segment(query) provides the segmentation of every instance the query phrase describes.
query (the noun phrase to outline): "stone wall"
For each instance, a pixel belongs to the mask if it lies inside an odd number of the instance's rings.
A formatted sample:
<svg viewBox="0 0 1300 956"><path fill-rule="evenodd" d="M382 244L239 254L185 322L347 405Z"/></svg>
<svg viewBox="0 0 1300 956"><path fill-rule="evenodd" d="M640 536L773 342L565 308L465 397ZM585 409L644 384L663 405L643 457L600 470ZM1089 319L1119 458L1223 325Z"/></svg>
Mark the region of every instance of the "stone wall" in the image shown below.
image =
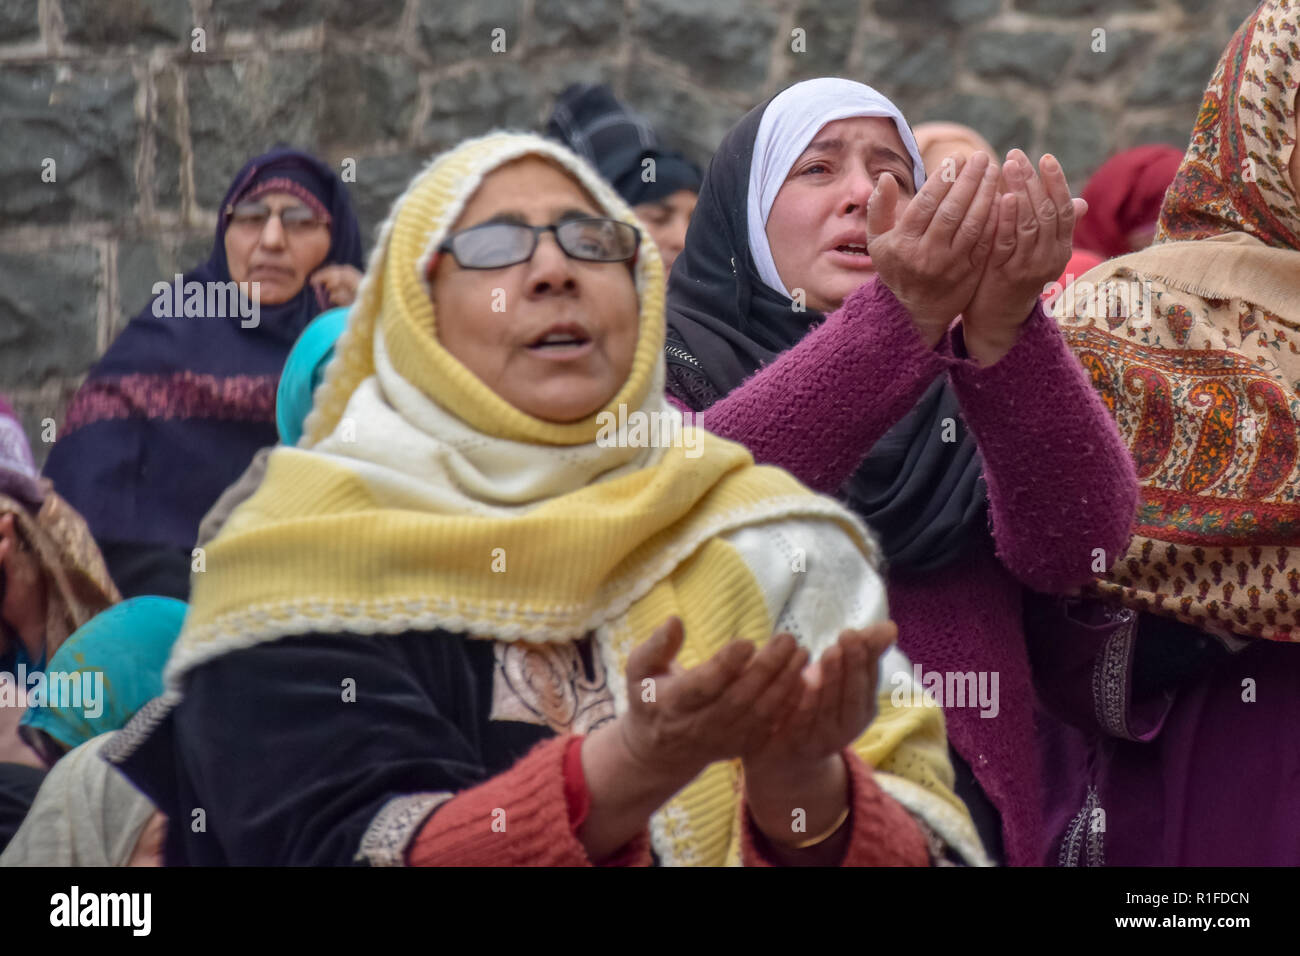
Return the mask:
<svg viewBox="0 0 1300 956"><path fill-rule="evenodd" d="M438 149L496 126L538 127L559 90L574 81L604 81L660 127L666 139L702 162L742 112L795 79L836 74L869 82L899 102L911 120L952 119L974 124L998 147L1057 152L1076 188L1112 151L1147 141L1185 144L1203 86L1232 30L1255 6L1242 0L516 0L0 0L0 389L19 407L39 458L47 451L42 419L58 420L80 379L128 318L148 302L151 285L205 258L223 190L244 160L280 141L309 149L336 164L356 160L354 194L367 238L413 173ZM505 52L493 52L493 30L504 30Z"/></svg>

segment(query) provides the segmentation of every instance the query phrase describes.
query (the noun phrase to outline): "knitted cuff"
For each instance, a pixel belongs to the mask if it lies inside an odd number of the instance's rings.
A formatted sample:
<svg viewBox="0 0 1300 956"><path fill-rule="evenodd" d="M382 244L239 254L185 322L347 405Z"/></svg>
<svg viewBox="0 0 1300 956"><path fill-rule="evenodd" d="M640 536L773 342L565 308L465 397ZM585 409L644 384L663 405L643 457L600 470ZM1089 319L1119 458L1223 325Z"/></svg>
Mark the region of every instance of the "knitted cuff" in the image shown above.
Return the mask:
<svg viewBox="0 0 1300 956"><path fill-rule="evenodd" d="M1022 326L1017 341L998 361L988 366L980 365L970 358L964 339L964 331L960 322L950 329L950 354L955 358L950 367L954 385L986 389L993 383L1003 386L1010 384L1012 388L1024 376L1026 368L1057 360L1063 357L1072 359L1067 346L1055 322L1049 317L1040 300Z"/></svg>
<svg viewBox="0 0 1300 956"><path fill-rule="evenodd" d="M852 829L849 843L841 867L890 866L928 866L930 859L926 838L911 815L877 786L869 766L851 750L846 749L843 754L849 775L851 811L848 824ZM757 830L746 805L741 803L741 858L744 866L779 866L762 854Z"/></svg>
<svg viewBox="0 0 1300 956"><path fill-rule="evenodd" d="M571 737L565 736L541 742L510 769L444 803L429 817L408 849L408 866L591 866L587 853L570 828L564 781L564 759Z"/></svg>

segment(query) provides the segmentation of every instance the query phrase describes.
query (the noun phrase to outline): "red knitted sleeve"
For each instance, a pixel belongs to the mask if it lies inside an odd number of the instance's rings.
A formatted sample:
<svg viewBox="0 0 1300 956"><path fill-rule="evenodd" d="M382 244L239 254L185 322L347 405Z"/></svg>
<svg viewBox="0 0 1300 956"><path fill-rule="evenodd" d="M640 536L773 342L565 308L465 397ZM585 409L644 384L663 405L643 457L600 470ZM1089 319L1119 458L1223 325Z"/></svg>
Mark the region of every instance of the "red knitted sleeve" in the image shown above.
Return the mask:
<svg viewBox="0 0 1300 956"><path fill-rule="evenodd" d="M850 815L851 837L841 867L895 866L928 866L930 859L926 840L917 824L904 808L882 791L875 782L870 767L852 751L846 750L844 756L849 774L851 809ZM759 835L746 806L742 806L741 847L742 864L746 866L779 866L762 854Z"/></svg>
<svg viewBox="0 0 1300 956"><path fill-rule="evenodd" d="M566 794L565 763L572 736L564 736L541 742L511 768L441 804L423 824L407 850L407 864L413 866L592 866L570 823L571 812ZM602 865L611 866L651 865L648 832L644 832Z"/></svg>

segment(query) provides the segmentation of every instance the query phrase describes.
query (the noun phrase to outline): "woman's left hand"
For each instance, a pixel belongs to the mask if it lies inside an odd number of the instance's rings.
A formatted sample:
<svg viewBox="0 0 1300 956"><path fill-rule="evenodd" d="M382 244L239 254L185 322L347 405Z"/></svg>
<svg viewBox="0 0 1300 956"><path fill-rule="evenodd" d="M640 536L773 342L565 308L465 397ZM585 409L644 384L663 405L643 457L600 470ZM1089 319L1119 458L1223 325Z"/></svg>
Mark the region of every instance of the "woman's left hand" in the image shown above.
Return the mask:
<svg viewBox="0 0 1300 956"><path fill-rule="evenodd" d="M332 307L349 306L354 302L362 273L354 267L346 264L326 266L313 273L308 281L318 290L323 289Z"/></svg>
<svg viewBox="0 0 1300 956"><path fill-rule="evenodd" d="M788 865L835 865L847 847L848 830L842 825L847 816L849 793L848 772L841 752L859 737L875 716L878 660L897 637L897 626L887 621L862 630L842 632L837 642L805 671L803 692L795 708L763 742L742 755L746 800L751 819L769 843L769 856ZM805 836L829 832L827 838L807 848L797 847Z"/></svg>
<svg viewBox="0 0 1300 956"><path fill-rule="evenodd" d="M968 354L982 365L992 365L1018 341L1021 327L1032 313L1045 286L1061 277L1071 256L1074 224L1088 207L1083 199L1071 199L1064 171L1052 155L1044 156L1039 165L1040 177L1025 154L1012 149L1003 168L1007 191L1000 199L996 210L997 224L993 248L971 301L962 314L963 335Z"/></svg>

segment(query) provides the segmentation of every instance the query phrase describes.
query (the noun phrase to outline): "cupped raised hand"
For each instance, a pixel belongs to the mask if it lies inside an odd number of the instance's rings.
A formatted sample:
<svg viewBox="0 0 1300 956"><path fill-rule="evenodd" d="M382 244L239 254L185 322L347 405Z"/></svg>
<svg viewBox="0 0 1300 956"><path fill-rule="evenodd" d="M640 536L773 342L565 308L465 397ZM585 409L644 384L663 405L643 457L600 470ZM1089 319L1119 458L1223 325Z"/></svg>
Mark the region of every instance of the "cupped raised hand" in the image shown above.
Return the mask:
<svg viewBox="0 0 1300 956"><path fill-rule="evenodd" d="M1071 199L1068 183L1060 164L1049 154L1042 158L1037 173L1022 150L1009 151L1004 169L1007 192L1000 198L992 219L996 222L992 249L969 303L962 310L962 328L965 345L972 357L983 364L992 364L1016 343L1022 326L1032 313L1045 286L1061 277L1072 253L1072 238L1076 220L1088 209L1084 199Z"/></svg>
<svg viewBox="0 0 1300 956"><path fill-rule="evenodd" d="M897 627L891 620L857 630L845 630L839 637L804 674L799 702L761 745L750 749L743 755L746 777L758 779L797 779L803 770L839 753L861 736L875 715L879 658L897 638Z"/></svg>
<svg viewBox="0 0 1300 956"><path fill-rule="evenodd" d="M930 177L900 217L896 215L900 188L892 176L883 173L869 199L867 216L868 250L879 278L907 309L924 341L931 347L937 344L975 291L993 243L992 216L1000 168L984 152L976 152L961 167L960 173L951 181L941 176Z"/></svg>
<svg viewBox="0 0 1300 956"><path fill-rule="evenodd" d="M684 783L714 761L733 758L764 743L800 700L803 668L809 657L790 635L780 635L758 650L751 641L734 640L698 666L686 670L673 662L685 639L681 619L673 617L630 654L627 670L628 711L620 720L624 747L633 760L650 773L678 778Z"/></svg>

